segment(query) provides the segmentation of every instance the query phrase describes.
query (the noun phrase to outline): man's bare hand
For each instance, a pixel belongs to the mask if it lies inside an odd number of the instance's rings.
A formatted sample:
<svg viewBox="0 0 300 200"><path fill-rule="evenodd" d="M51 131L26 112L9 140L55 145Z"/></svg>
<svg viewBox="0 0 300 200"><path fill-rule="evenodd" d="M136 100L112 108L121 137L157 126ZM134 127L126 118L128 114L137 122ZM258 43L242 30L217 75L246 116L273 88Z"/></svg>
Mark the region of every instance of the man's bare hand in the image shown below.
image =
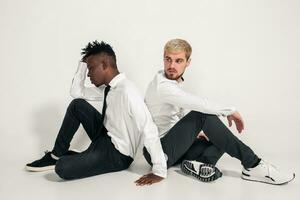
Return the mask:
<svg viewBox="0 0 300 200"><path fill-rule="evenodd" d="M227 116L228 121L229 123L229 127L233 126L232 125L232 122L233 120L236 126L236 128L240 134L242 131L243 129L244 131L244 123L242 118L240 114L237 111L232 114Z"/></svg>
<svg viewBox="0 0 300 200"><path fill-rule="evenodd" d="M151 185L151 184L159 182L163 180L165 178L156 175L152 173L145 175L140 178L137 180L135 182L137 186Z"/></svg>
<svg viewBox="0 0 300 200"><path fill-rule="evenodd" d="M209 139L202 130L199 134L198 132L197 138L199 139L203 138L208 141L209 141Z"/></svg>

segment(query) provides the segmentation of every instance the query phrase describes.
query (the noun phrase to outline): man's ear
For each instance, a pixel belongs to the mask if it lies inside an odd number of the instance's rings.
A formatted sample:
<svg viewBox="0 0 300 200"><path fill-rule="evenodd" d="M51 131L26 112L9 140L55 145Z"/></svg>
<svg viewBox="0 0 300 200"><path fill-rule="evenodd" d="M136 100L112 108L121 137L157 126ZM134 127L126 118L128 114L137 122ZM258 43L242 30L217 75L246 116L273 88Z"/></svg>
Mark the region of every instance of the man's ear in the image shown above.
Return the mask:
<svg viewBox="0 0 300 200"><path fill-rule="evenodd" d="M190 57L187 62L186 68L187 67L190 65L191 59Z"/></svg>
<svg viewBox="0 0 300 200"><path fill-rule="evenodd" d="M102 62L102 66L103 70L106 70L108 67L107 59L104 59Z"/></svg>

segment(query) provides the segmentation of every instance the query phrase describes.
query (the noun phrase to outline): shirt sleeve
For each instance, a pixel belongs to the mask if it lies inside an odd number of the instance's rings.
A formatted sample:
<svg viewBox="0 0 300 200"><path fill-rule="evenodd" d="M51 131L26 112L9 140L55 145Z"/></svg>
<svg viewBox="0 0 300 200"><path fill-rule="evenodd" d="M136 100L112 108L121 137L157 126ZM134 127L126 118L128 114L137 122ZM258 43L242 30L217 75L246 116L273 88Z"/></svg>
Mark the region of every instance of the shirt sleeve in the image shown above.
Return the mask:
<svg viewBox="0 0 300 200"><path fill-rule="evenodd" d="M167 176L167 167L166 160L161 144L157 127L156 126L153 121L149 111L148 110L142 98L141 97L132 98L132 100L135 100L130 102L130 110L131 116L136 124L139 133L143 134L142 136L144 145L149 153L151 157L151 161L153 165L152 168L152 173L161 177L166 178Z"/></svg>
<svg viewBox="0 0 300 200"><path fill-rule="evenodd" d="M104 87L100 86L101 87L87 87L86 88L85 83L87 68L87 64L84 62L82 62L80 61L76 72L73 78L70 90L70 95L74 98L80 98L92 101L103 101L103 95L104 97L103 90L104 92Z"/></svg>
<svg viewBox="0 0 300 200"><path fill-rule="evenodd" d="M180 88L176 83L168 82L167 81L159 84L159 88L158 89L160 96L161 100L165 102L188 110L192 110L205 113L207 114L211 114L219 116L226 116L230 115L236 111L235 107L225 107L207 100L206 98L202 98L189 93Z"/></svg>

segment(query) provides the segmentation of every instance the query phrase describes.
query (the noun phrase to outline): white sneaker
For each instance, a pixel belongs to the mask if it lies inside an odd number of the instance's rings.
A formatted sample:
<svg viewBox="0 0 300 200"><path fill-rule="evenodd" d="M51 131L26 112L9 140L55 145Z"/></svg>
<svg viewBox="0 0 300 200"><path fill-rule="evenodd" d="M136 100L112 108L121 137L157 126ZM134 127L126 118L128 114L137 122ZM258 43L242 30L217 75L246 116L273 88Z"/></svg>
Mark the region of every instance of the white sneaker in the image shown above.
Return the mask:
<svg viewBox="0 0 300 200"><path fill-rule="evenodd" d="M259 164L256 167L247 169L244 168L242 172L242 179L253 181L261 182L270 184L279 185L285 184L291 181L295 178L295 173L288 173L280 172L278 168L277 168L273 165L270 164L265 161L261 160Z"/></svg>

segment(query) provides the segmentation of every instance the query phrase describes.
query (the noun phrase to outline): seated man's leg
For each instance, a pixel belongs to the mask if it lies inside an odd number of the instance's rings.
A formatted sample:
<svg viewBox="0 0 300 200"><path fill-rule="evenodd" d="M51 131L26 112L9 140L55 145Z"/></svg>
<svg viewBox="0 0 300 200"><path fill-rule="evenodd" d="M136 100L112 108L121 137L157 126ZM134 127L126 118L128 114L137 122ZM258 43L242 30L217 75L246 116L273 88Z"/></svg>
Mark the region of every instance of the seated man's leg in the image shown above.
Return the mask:
<svg viewBox="0 0 300 200"><path fill-rule="evenodd" d="M206 115L205 123L204 124L202 128L205 134L214 145L231 156L236 158L240 160L242 165L246 168L250 168L258 164L260 160L254 152L246 145L235 136L233 134L216 115ZM203 114L202 113L198 113L198 114L200 118Z"/></svg>
<svg viewBox="0 0 300 200"><path fill-rule="evenodd" d="M170 167L175 164L184 155L197 139L198 133L203 130L210 141L213 144L222 152L226 152L231 156L236 158L240 160L245 168L251 167L257 163L259 159L250 148L243 143L236 137L230 131L217 116L213 115L206 114L194 111L191 111L172 127L169 131L161 140L162 147L164 151L168 157L167 166ZM151 163L150 157L145 148L144 150L144 155L147 161Z"/></svg>
<svg viewBox="0 0 300 200"><path fill-rule="evenodd" d="M195 160L204 163L213 164L211 165L216 165L217 161L221 158L224 153L224 151L223 151L211 143L211 142L203 138L196 140L193 144L185 154L182 158L181 160Z"/></svg>
<svg viewBox="0 0 300 200"><path fill-rule="evenodd" d="M205 115L199 118L199 116L193 112L191 112L185 116L173 126L163 138L161 138L161 142L164 153L168 156L167 163L168 168L178 163L182 157L188 150L193 144L197 138L198 133L200 132L205 121ZM144 156L150 165L151 163L151 159L149 154L144 147Z"/></svg>
<svg viewBox="0 0 300 200"><path fill-rule="evenodd" d="M86 101L82 99L74 99L69 105L59 132L52 152L47 152L42 158L27 164L25 168L30 171L42 171L54 169L56 163L58 158L64 155L69 155L76 154L76 152L68 151L71 141L81 122L92 142L93 140L94 142L99 135L98 131L101 124L101 114L91 105Z"/></svg>
<svg viewBox="0 0 300 200"><path fill-rule="evenodd" d="M121 154L113 145L109 136L105 135L97 138L97 140L93 142L87 150L79 154L70 156L64 156L59 159L55 167L55 172L62 178L68 180L88 177L102 174L112 172L120 171L128 168L133 160L131 157Z"/></svg>
<svg viewBox="0 0 300 200"><path fill-rule="evenodd" d="M261 182L278 185L287 183L291 181L295 178L295 174L290 172L280 172L277 168L258 158L256 154L246 145L237 138L232 133L223 123L217 116L213 115L209 115L197 112L191 111L197 115L199 120L198 124L203 124L202 129L209 140L213 145L213 149L208 149L207 155L209 155L211 150L215 151L215 147L220 150L220 153L225 152L231 156L239 159L244 167L242 174L242 178L248 180ZM194 169L198 169L201 172L202 166L206 167L205 164L197 163L185 160L181 168L190 173L194 173ZM204 114L205 116L205 122L202 121ZM201 164L199 168L196 167L196 164ZM207 160L202 160L202 162L210 162ZM199 172L195 175L201 174ZM200 125L197 126L200 128ZM216 162L218 158L217 156Z"/></svg>
<svg viewBox="0 0 300 200"><path fill-rule="evenodd" d="M101 114L90 104L86 100L82 99L74 99L69 105L62 124L57 137L55 143L52 153L56 156L59 157L65 154L68 150L72 139L79 127L80 123L82 124L90 139L93 141L97 138L99 133L97 132L101 124L100 125Z"/></svg>

